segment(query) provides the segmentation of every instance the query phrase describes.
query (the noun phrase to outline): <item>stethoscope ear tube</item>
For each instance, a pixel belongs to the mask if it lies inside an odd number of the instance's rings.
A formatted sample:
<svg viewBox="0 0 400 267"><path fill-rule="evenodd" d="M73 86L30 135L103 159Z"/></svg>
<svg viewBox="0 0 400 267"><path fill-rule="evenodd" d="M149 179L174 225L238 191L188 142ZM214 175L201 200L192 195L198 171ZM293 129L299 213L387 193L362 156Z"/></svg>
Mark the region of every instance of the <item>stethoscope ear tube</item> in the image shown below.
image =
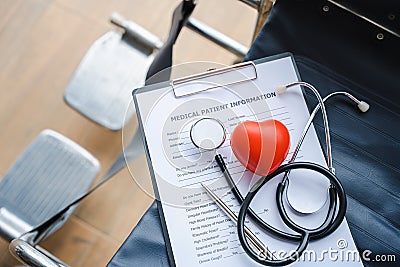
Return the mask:
<svg viewBox="0 0 400 267"><path fill-rule="evenodd" d="M306 162L294 162L283 165L273 173L267 176L261 178L262 182L258 183L252 188L244 199L238 215L238 222L237 227L239 239L243 248L248 255L256 261L261 264L269 266L273 266L286 265L295 262L301 255L307 246L310 239L318 239L327 236L338 228L342 222L347 208L347 202L345 193L342 185L335 175L327 169L314 163ZM331 185L329 189L329 200L330 202L328 212L324 221L320 226L314 229L309 229L299 226L291 220L287 214L283 204L283 197L285 188L288 183L280 183L277 188L276 197L278 209L281 217L285 224L301 236L299 245L295 252L286 258L275 260L260 257L249 245L244 234L244 224L246 216L250 207L251 202L261 188L270 180L280 174L295 169L309 169L320 173L330 180ZM339 204L338 210L335 217L338 202ZM270 231L273 235L275 231Z"/></svg>

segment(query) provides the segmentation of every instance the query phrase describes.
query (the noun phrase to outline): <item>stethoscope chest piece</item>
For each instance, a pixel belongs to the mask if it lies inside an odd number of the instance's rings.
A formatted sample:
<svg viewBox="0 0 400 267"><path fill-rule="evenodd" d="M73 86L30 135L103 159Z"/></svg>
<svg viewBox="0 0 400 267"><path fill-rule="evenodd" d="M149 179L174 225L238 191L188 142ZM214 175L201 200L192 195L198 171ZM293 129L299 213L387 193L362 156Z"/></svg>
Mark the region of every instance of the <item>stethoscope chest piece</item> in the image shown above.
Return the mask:
<svg viewBox="0 0 400 267"><path fill-rule="evenodd" d="M239 162L252 172L261 176L259 180L252 186L244 198L236 185L222 156L217 153L214 157L232 190L233 194L240 204L240 209L237 219L237 230L239 239L243 249L251 258L262 265L271 266L281 266L290 264L296 261L306 249L310 240L317 240L328 236L340 226L345 216L347 204L346 196L343 187L334 173L328 120L325 108L324 101L335 95L345 95L356 103L359 109L364 112L370 108L368 104L355 98L351 94L344 92L334 92L323 99L313 86L304 82L295 82L278 88L277 93L283 93L290 87L301 85L313 91L319 102L309 118L289 161L281 166L288 153L290 137L288 131L282 123L272 120L260 122L253 122L249 121L241 123L230 135L230 141L232 150ZM273 257L260 257L260 246L253 250L254 240L249 243L248 238L249 234L245 227L245 223L247 215L260 227L278 238L297 242L298 246L295 251L286 257L277 259ZM323 116L325 138L327 167L311 162L294 162L315 116L320 108ZM287 232L269 224L249 205L263 186L279 175L284 176L277 186L275 198L279 215L283 223L295 233ZM227 134L223 125L219 120L212 118L201 118L193 124L190 130L190 138L194 145L203 151L212 151L220 148L225 141ZM290 180L289 175L292 171L297 172L297 177L306 177L310 175L304 171L313 171L316 179L326 179L327 193L322 182L314 188L322 190L319 198L313 197L310 202L312 204L300 205L304 199L298 194L290 195L289 182L296 189L303 180ZM287 213L286 209L288 205L303 216L318 212L325 206L327 210L324 218L316 227L302 226L292 220L297 218ZM270 171L259 173L257 167L249 166L248 158L255 155L254 165L256 166L267 161L260 156L265 154L272 155L274 160L276 154L280 154L276 166ZM272 143L271 147L281 147L281 150L268 151L263 153L259 148L268 143ZM285 136L287 141L280 143L275 141ZM309 184L305 185L313 192L318 192ZM275 134L280 138L271 138L271 133ZM245 141L253 143L243 147ZM262 248L261 252L267 252L268 248ZM261 132L268 138L263 140ZM268 162L266 166L275 166ZM277 131L279 125L283 129ZM258 141L262 139L264 143Z"/></svg>
<svg viewBox="0 0 400 267"><path fill-rule="evenodd" d="M192 142L195 146L199 148L207 151L216 149L222 146L226 139L226 133L225 129L223 125L219 120L212 118L202 118L195 122L192 126L190 130L190 137Z"/></svg>

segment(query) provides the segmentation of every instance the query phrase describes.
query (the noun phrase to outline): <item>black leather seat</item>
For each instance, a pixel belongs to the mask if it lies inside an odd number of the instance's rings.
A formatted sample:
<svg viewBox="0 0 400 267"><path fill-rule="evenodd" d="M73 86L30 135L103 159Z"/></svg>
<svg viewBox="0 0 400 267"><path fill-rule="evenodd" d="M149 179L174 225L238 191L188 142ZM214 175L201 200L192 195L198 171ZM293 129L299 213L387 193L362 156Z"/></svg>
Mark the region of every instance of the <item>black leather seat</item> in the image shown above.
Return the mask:
<svg viewBox="0 0 400 267"><path fill-rule="evenodd" d="M364 266L400 266L400 161L399 157L400 149L400 38L394 36L356 16L326 1L277 0L271 14L250 50L246 60L251 60L284 52L290 52L294 54L302 79L315 85L324 96L333 91L348 91L371 105L370 111L365 114L355 111L353 106L340 99L333 99L327 104L331 127L334 164L337 175L343 184L347 193L348 207L346 216L353 236L359 251L372 250L371 259L377 254L396 255L397 262L364 261ZM154 203L110 262L108 266L169 266L156 205ZM400 1L388 1L354 0L352 1L340 1L393 29L400 29ZM322 120L318 120L314 123L323 144ZM308 96L309 106L314 108L316 101L312 96Z"/></svg>

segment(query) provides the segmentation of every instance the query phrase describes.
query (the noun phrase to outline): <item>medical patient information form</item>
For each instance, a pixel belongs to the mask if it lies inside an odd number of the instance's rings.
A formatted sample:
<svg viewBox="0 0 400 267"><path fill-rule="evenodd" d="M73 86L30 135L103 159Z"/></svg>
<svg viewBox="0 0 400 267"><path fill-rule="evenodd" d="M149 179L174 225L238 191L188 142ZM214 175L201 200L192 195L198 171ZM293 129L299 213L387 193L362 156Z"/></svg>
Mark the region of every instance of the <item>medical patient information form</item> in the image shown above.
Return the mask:
<svg viewBox="0 0 400 267"><path fill-rule="evenodd" d="M299 80L293 59L289 54L274 59L256 62L257 78L249 81L219 87L180 97L176 97L169 83L153 85L136 90L134 94L135 102L147 149L147 154L156 197L161 201L160 212L171 263L180 266L260 266L245 254L238 239L235 223L211 200L201 183L209 187L237 214L240 207L214 158L216 152L222 155L233 178L244 196L260 177L247 170L236 158L230 146L230 134L239 123L249 120L259 122L271 119L279 120L289 129L291 144L287 161L295 147L309 116L309 114L301 87L294 88L283 95L276 94L275 87ZM291 218L302 225L312 228L322 223L326 216L329 181L316 173L297 169L290 174L290 184L287 194L292 209L288 206L287 210ZM361 260L354 255L357 251L345 219L342 224L334 233L323 239L311 242L303 256L293 266L362 266ZM226 139L222 145L214 151L201 150L191 142L190 130L193 124L201 118L214 118L221 122L226 130ZM277 176L257 194L252 207L260 217L275 227L288 232L292 232L281 220L277 210L275 197L276 187L282 176ZM297 247L298 243L282 240L269 233L264 231L248 219L247 225L277 258L284 257ZM317 137L315 130L311 127L296 161L311 161L326 166L322 149ZM303 208L316 211L305 216L294 211ZM351 254L355 259L348 258Z"/></svg>

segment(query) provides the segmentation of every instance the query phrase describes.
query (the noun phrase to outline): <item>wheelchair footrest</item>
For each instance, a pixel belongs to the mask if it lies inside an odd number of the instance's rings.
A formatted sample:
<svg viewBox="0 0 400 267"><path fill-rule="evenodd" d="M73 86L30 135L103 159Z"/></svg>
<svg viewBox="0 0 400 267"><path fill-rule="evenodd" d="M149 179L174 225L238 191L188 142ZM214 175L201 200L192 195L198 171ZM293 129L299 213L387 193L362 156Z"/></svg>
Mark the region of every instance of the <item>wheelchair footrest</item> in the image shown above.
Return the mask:
<svg viewBox="0 0 400 267"><path fill-rule="evenodd" d="M91 120L111 130L120 130L124 125L134 114L134 107L129 105L132 100L131 94L133 89L138 88L144 85L147 71L153 59L152 50L145 46L132 40L116 31L110 31L97 40L88 51L75 72L64 94L64 98L67 104Z"/></svg>
<svg viewBox="0 0 400 267"><path fill-rule="evenodd" d="M75 199L86 192L99 172L100 168L100 164L92 155L77 144L62 135L50 130L45 130L34 140L10 168L0 182L0 208L3 208L3 221L8 221L8 226L6 227L0 225L0 236L7 236L7 239L18 237L18 232L23 230L26 231L27 226L35 226L49 218ZM15 216L24 223L19 223L10 217ZM14 224L9 223L14 220ZM8 227L8 233L5 233Z"/></svg>

